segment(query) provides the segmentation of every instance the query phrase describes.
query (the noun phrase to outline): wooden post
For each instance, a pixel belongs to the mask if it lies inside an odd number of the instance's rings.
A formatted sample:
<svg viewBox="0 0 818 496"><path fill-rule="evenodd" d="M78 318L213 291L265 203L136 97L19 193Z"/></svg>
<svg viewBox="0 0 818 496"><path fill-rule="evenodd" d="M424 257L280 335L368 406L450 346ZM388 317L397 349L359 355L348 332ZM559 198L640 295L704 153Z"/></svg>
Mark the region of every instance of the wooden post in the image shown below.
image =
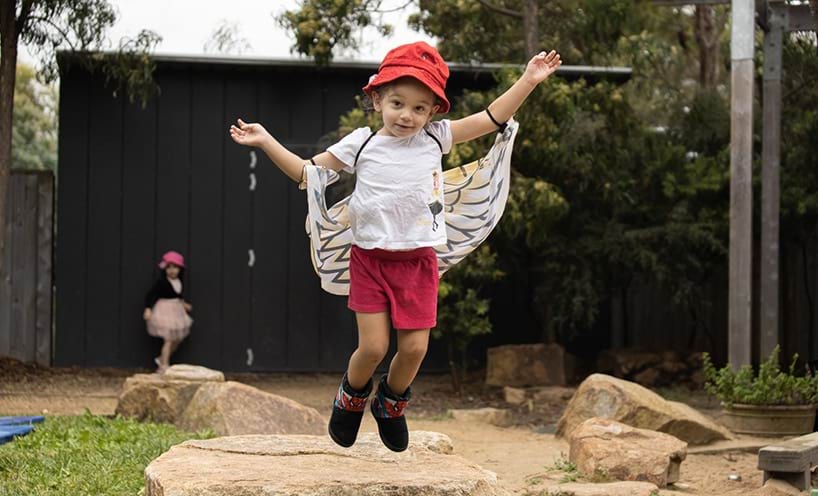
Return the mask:
<svg viewBox="0 0 818 496"><path fill-rule="evenodd" d="M788 23L786 6L772 4L768 4L767 21L768 30L765 34L764 41L763 114L762 186L760 284L760 332L759 349L761 361L769 356L778 343L779 335L779 228L780 193L780 151L782 98L781 93L782 47L784 29Z"/></svg>
<svg viewBox="0 0 818 496"><path fill-rule="evenodd" d="M731 174L729 273L728 352L729 363L735 368L750 363L752 338L751 311L752 285L752 115L754 62L753 58L754 40L754 0L732 0L731 79Z"/></svg>
<svg viewBox="0 0 818 496"><path fill-rule="evenodd" d="M34 333L35 339L34 361L41 366L50 366L52 354L52 311L53 293L52 289L53 251L53 236L54 228L53 224L54 206L54 177L49 173L39 173L37 179L37 223L36 246L36 312Z"/></svg>

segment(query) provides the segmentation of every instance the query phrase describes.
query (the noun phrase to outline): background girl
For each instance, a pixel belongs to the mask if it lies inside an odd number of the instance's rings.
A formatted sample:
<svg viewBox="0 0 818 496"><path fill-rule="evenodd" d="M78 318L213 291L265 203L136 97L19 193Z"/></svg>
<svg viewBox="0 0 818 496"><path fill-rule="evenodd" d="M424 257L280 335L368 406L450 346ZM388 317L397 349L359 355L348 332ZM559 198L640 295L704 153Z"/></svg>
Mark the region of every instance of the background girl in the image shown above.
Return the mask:
<svg viewBox="0 0 818 496"><path fill-rule="evenodd" d="M183 299L183 275L185 267L184 257L176 251L169 251L164 254L161 261L158 265L161 271L160 276L146 296L143 317L147 325L147 331L149 335L163 339L163 344L160 355L154 359L159 373L163 373L169 365L170 357L184 339L188 336L193 321L188 313L192 311L192 305Z"/></svg>

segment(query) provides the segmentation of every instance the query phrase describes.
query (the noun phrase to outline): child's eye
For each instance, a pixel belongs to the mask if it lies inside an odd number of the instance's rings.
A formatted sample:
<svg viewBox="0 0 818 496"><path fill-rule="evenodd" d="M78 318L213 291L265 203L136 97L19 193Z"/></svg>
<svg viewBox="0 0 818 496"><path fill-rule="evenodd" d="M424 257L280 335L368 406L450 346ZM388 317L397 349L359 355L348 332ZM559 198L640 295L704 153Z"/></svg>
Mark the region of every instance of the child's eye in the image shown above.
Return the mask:
<svg viewBox="0 0 818 496"><path fill-rule="evenodd" d="M426 111L425 107L421 106L417 106L415 110L420 113L422 113Z"/></svg>

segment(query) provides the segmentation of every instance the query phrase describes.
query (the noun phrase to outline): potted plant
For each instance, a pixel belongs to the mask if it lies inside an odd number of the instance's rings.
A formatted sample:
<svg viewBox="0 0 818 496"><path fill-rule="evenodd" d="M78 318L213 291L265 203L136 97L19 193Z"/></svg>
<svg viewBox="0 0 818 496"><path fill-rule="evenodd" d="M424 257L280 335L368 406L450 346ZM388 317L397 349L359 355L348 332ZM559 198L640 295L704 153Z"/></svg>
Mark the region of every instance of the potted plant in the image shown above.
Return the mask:
<svg viewBox="0 0 818 496"><path fill-rule="evenodd" d="M761 364L756 375L751 365L744 365L737 372L729 365L717 370L706 352L703 357L704 361L705 389L721 401L724 414L721 421L731 430L737 433L767 436L799 435L813 431L818 400L818 376L808 370L804 375L797 375L795 371L798 354L794 355L788 369L784 371L779 366L779 347L776 347L766 361Z"/></svg>

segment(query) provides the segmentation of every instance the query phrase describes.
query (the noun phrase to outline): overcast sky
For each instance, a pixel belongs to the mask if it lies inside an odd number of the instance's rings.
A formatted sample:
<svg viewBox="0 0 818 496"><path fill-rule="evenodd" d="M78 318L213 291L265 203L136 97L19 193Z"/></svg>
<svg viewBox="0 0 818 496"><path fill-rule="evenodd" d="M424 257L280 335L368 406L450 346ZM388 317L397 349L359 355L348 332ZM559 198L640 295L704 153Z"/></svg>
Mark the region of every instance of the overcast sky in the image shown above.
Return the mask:
<svg viewBox="0 0 818 496"><path fill-rule="evenodd" d="M218 27L225 21L236 25L239 37L245 39L250 47L241 55L249 57L295 57L290 51L292 37L275 23L274 16L288 9L296 8L298 1L291 0L109 0L119 11L118 21L110 32L110 39L114 45L122 36L133 36L142 29L150 29L162 36L163 40L155 52L169 54L199 55L205 53L204 46ZM352 58L365 61L379 61L389 49L402 43L420 40L432 42L429 37L406 27L407 12L387 14L386 20L395 26L395 35L384 40L372 29L365 34L359 53L347 54L340 58ZM393 8L405 4L405 0L385 0L384 8ZM30 55L21 52L21 60L31 63Z"/></svg>

